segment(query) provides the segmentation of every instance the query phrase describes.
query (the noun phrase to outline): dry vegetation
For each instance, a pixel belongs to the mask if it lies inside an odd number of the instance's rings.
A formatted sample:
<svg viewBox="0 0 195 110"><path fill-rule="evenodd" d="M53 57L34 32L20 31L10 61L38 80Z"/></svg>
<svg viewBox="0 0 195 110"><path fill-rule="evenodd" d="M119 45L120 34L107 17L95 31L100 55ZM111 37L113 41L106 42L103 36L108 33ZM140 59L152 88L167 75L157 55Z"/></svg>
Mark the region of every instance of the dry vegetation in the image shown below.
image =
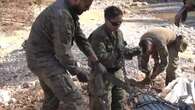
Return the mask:
<svg viewBox="0 0 195 110"><path fill-rule="evenodd" d="M32 24L34 16L33 15L33 7L39 5L52 3L51 2L55 0L1 0L0 3L0 31L4 32L8 32L8 33L13 31L16 30L23 28L24 26L28 26Z"/></svg>
<svg viewBox="0 0 195 110"><path fill-rule="evenodd" d="M24 25L28 25L32 23L33 14L32 11L32 4L33 4L32 0L1 0L0 3L1 4L0 9L1 14L0 15L1 15L0 19L1 31L5 32L10 31L12 31L20 28L24 26Z"/></svg>
<svg viewBox="0 0 195 110"><path fill-rule="evenodd" d="M0 103L0 110L39 110L41 104L43 100L43 93L39 85L30 85L32 84L27 82L30 81L37 82L34 80L38 79L28 70L26 63L24 51L17 48L12 48L24 41L28 35L29 30L25 30L22 34L17 34L11 35L15 37L7 37L6 35L5 39L0 39L8 44L13 46L4 47L0 47L0 90L4 89L9 91L9 88L11 88L12 95L11 97L15 99L10 101L8 107ZM30 27L33 21L36 16L41 11L35 11L36 8L38 10L37 6L43 7L56 0L0 0L0 37L2 36L1 32L11 33L11 32L19 29L23 29L23 27ZM86 13L86 15L81 17L81 21L86 32L90 33L92 29L98 25L96 24L101 22L103 15L100 11L109 5L114 1L114 5L116 5L122 8L127 17L133 17L139 14L144 15L143 18L147 15L152 13L144 11L145 10L140 11L139 3L137 8L133 8L129 5L131 0L94 0L95 1L90 10L91 12ZM144 24L138 23L128 22L124 25L125 29L124 30L126 35L130 36L126 39L133 42L131 46L133 46L139 38L140 34L141 34L150 27L150 25L156 26L158 24L152 24L152 20L148 25L143 23ZM128 73L131 73L135 78L140 80L144 77L139 74L137 70L135 70L137 66L134 60L126 65L130 68L127 69ZM163 87L164 89L164 80L165 78L164 75L157 78L156 82L153 88L150 88L160 92ZM189 65L193 66L195 61L190 62L186 62L187 58L180 60L181 65L183 69L183 65L187 67L183 72L185 73L193 73L195 72L190 70ZM78 58L85 67L87 63L83 57L78 50L74 50L74 53ZM6 57L2 57L1 52L4 53L3 49L7 50L11 48L15 51L9 53ZM82 88L82 92L86 99L86 104L88 104L86 87ZM194 28L189 32L189 28L182 29L190 35L194 35ZM190 44L194 44L195 40L190 37ZM161 26L160 22L157 26ZM8 43L8 38L11 39ZM131 36L135 38L132 39ZM77 81L74 82L78 83ZM128 29L125 28L128 27Z"/></svg>

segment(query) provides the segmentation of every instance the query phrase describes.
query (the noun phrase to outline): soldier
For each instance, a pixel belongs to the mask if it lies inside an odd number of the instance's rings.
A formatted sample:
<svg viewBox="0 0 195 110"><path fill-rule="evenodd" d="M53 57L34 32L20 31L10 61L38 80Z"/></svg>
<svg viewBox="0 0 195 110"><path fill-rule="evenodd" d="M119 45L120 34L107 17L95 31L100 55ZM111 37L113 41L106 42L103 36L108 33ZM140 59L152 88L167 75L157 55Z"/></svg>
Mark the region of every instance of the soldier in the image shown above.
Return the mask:
<svg viewBox="0 0 195 110"><path fill-rule="evenodd" d="M184 5L182 7L177 13L175 17L175 25L178 26L179 26L180 21L181 22L184 22L185 21L187 17L187 13L190 11L194 10L195 8L195 0L184 0L183 3L184 1Z"/></svg>
<svg viewBox="0 0 195 110"><path fill-rule="evenodd" d="M172 31L170 29L164 28L156 28L154 29L149 31L142 36L139 44L142 49L143 54L139 56L138 60L139 64L139 69L146 74L145 82L149 82L151 80L149 79L154 79L158 74L162 72L166 69L166 85L168 85L168 83L175 79L175 70L177 69L178 53L179 52L183 52L187 48L187 44L184 40L184 36L182 35L177 35ZM148 65L150 55L154 60L154 65L152 73Z"/></svg>
<svg viewBox="0 0 195 110"><path fill-rule="evenodd" d="M100 61L106 68L108 72L108 73L105 74L112 74L117 78L123 81L124 81L124 77L122 68L124 63L123 60L123 55L125 59L132 59L133 56L140 53L139 49L135 50L134 49L134 54L131 49L125 47L126 43L123 38L123 34L119 28L122 22L123 13L122 12L119 8L114 6L110 6L105 9L104 14L105 19L105 23L99 27L94 31L92 33L88 39L92 46L97 56ZM124 110L124 100L125 92L122 88L118 87L106 79L103 75L99 77L100 73L92 69L91 75L89 83L90 105L90 110Z"/></svg>
<svg viewBox="0 0 195 110"><path fill-rule="evenodd" d="M42 108L42 110L58 110L59 102L62 103L64 110L86 110L83 106L84 101L82 97L80 92L76 86L68 73L69 71L72 75L76 75L80 82L85 82L88 80L86 72L84 71L76 65L76 62L72 55L71 48L74 40L80 49L88 58L94 65L94 69L100 72L106 72L105 67L99 63L97 58L85 36L80 28L78 20L78 15L82 14L84 11L88 10L93 0L58 0L52 4L43 11L36 19L32 26L30 34L28 39L26 42L25 47L28 66L33 73L38 77L45 96Z"/></svg>

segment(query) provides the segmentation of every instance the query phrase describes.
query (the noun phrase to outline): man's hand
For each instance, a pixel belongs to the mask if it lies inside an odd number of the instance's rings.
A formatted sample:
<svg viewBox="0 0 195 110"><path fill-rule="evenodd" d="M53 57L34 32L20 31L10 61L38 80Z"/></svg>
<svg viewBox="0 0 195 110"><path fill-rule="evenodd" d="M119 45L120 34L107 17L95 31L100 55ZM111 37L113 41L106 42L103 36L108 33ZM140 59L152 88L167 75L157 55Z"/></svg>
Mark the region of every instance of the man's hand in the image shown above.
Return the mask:
<svg viewBox="0 0 195 110"><path fill-rule="evenodd" d="M152 81L150 77L148 76L147 75L144 79L144 80L141 81L140 84L145 85L150 84Z"/></svg>
<svg viewBox="0 0 195 110"><path fill-rule="evenodd" d="M142 53L142 49L139 47L135 47L132 49L134 54L132 55L136 56L140 55Z"/></svg>
<svg viewBox="0 0 195 110"><path fill-rule="evenodd" d="M128 86L135 86L141 88L142 88L146 85L141 82L143 81L137 81L133 79L128 79L127 81L126 79L126 84L127 82Z"/></svg>
<svg viewBox="0 0 195 110"><path fill-rule="evenodd" d="M93 70L99 73L103 74L107 72L106 67L105 69L104 65L102 65L95 54L96 53L92 54L92 55L88 57L89 62L88 62L90 66L91 66Z"/></svg>
<svg viewBox="0 0 195 110"><path fill-rule="evenodd" d="M89 79L89 72L85 70L80 70L80 71L77 75L78 80L81 82L87 82Z"/></svg>
<svg viewBox="0 0 195 110"><path fill-rule="evenodd" d="M150 78L153 79L155 79L157 75L159 75L164 69L161 68L160 65L156 65L158 66L155 66L152 73Z"/></svg>
<svg viewBox="0 0 195 110"><path fill-rule="evenodd" d="M141 48L140 47L136 47L129 49L129 48L125 50L127 51L123 52L124 56L128 59L131 59L135 56L137 56L141 54L142 52Z"/></svg>
<svg viewBox="0 0 195 110"><path fill-rule="evenodd" d="M148 64L144 65L142 63L138 63L138 67L141 72L145 73L145 75L149 76L151 72L150 68L149 70L149 65Z"/></svg>
<svg viewBox="0 0 195 110"><path fill-rule="evenodd" d="M147 69L143 68L142 69L140 68L141 71L147 75L149 75L151 71Z"/></svg>

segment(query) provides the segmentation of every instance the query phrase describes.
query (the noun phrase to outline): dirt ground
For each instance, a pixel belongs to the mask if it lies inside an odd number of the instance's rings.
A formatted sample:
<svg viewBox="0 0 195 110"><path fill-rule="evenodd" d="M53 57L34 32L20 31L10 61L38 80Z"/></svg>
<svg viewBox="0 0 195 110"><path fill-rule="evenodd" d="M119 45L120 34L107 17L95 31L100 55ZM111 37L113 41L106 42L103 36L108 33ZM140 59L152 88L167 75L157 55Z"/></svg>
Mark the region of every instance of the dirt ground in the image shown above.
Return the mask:
<svg viewBox="0 0 195 110"><path fill-rule="evenodd" d="M28 38L30 27L35 18L47 5L31 5L32 1L25 1L25 3L29 4L30 8L22 7L17 10L15 10L25 14L23 15L20 14L14 17L14 11L7 14L3 12L4 19L6 19L9 21L3 20L0 24L0 78L0 110L39 110L43 99L43 93L38 82L37 77L32 74L27 67L26 63L25 54L21 46L24 40ZM195 79L194 69L195 57L194 55L195 53L194 43L195 39L195 30L193 25L185 24L178 28L173 25L173 18L176 12L181 5L181 3L167 4L150 5L146 5L146 3L136 6L130 7L130 4L119 1L115 2L109 0L104 3L100 1L96 0L93 4L91 9L83 14L80 18L81 26L87 37L97 27L104 23L103 10L106 6L114 4L122 8L125 14L124 18L124 22L121 27L122 32L123 31L125 39L127 42L129 47L133 47L138 45L139 39L143 33L150 29L154 27L166 27L171 29L179 33L184 33L187 37L189 44L188 50L180 55L179 67L177 71L179 77L186 77L191 79ZM126 65L128 73L128 78L134 78L140 80L145 76L138 70L136 57L132 61L127 61ZM80 52L76 46L73 47L74 54L76 58L80 62L83 67L87 68L87 60L85 56ZM164 87L165 74L162 73L155 81L154 90L158 91ZM86 110L87 110L88 106L88 95L86 91L86 84L79 83L77 79L73 78L81 90L85 98L86 104ZM2 90L10 96L10 100L1 103L1 96L3 94ZM6 3L10 0L2 0L0 6L0 11L1 9L2 3ZM27 9L31 13L21 12ZM11 4L8 7L18 6L17 5ZM11 18L17 19L17 21L12 20ZM18 2L19 4L22 2ZM186 22L190 21L190 19Z"/></svg>

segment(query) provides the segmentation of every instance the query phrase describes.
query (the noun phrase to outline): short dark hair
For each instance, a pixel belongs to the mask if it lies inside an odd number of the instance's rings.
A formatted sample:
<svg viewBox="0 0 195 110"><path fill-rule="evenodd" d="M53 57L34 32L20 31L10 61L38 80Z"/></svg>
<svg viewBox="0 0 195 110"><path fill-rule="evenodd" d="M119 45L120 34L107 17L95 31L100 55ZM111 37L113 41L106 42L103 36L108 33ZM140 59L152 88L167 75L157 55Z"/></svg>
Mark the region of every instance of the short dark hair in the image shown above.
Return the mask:
<svg viewBox="0 0 195 110"><path fill-rule="evenodd" d="M146 39L142 40L141 40L139 44L139 45L142 49L143 54L144 53L148 50L149 46L153 45L152 44L152 42L150 40Z"/></svg>
<svg viewBox="0 0 195 110"><path fill-rule="evenodd" d="M112 19L120 15L123 15L122 10L119 8L115 6L111 6L107 7L104 11L104 17L107 19Z"/></svg>

